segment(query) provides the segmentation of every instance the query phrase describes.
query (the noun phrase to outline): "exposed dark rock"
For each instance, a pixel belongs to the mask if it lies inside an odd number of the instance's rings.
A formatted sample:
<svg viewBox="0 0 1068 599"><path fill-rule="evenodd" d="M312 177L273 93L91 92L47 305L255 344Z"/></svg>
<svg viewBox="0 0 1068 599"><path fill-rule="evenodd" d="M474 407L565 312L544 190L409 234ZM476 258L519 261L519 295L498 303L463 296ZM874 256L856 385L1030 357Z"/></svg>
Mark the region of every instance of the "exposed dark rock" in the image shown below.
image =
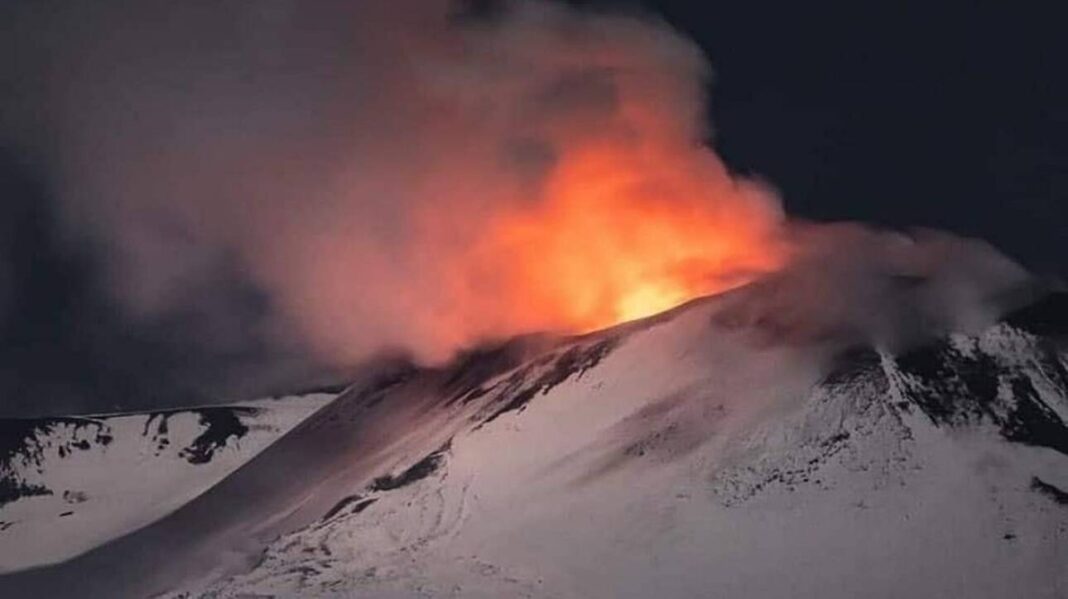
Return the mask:
<svg viewBox="0 0 1068 599"><path fill-rule="evenodd" d="M1040 400L1030 380L1024 377L1012 378L1012 389L1016 400L1002 423L1002 433L1007 439L1029 445L1050 448L1068 456L1068 428L1058 415Z"/></svg>
<svg viewBox="0 0 1068 599"><path fill-rule="evenodd" d="M368 488L372 491L388 491L400 488L426 478L438 470L444 462L445 455L450 447L449 442L446 445L425 457L398 475L394 476L388 474L376 478Z"/></svg>
<svg viewBox="0 0 1068 599"><path fill-rule="evenodd" d="M41 485L27 484L21 481L5 476L0 478L0 507L6 504L25 497L36 496L46 496L53 495L52 491Z"/></svg>
<svg viewBox="0 0 1068 599"><path fill-rule="evenodd" d="M328 521L348 506L355 505L349 513L357 514L362 512L376 502L378 498L365 498L361 495L352 495L343 499L336 504L322 517L321 521Z"/></svg>
<svg viewBox="0 0 1068 599"><path fill-rule="evenodd" d="M188 446L181 451L180 455L192 464L201 464L209 462L213 456L215 451L225 446L231 437L241 439L249 430L239 417L241 415L255 414L257 409L249 407L210 407L195 410L200 419L200 423L207 428Z"/></svg>
<svg viewBox="0 0 1068 599"><path fill-rule="evenodd" d="M588 370L598 365L618 344L618 338L609 338L590 345L575 345L560 354L552 354L545 359L539 360L517 372L504 381L498 400L501 405L487 418L480 425L491 422L505 413L523 409L529 401L539 394L544 394L574 375L579 378ZM527 383L527 379L535 372L545 367L547 363L551 363L547 370L541 373L533 382Z"/></svg>
<svg viewBox="0 0 1068 599"><path fill-rule="evenodd" d="M1031 489L1036 491L1050 498L1058 504L1068 506L1068 493L1062 490L1057 487L1046 482L1037 477L1033 477L1031 483Z"/></svg>
<svg viewBox="0 0 1068 599"><path fill-rule="evenodd" d="M991 406L996 402L999 383L999 368L993 358L984 354L965 357L943 340L905 353L897 358L898 367L905 373L911 375L921 382L920 386L911 390L912 398L933 421L939 424L964 424L984 415L991 415Z"/></svg>
<svg viewBox="0 0 1068 599"><path fill-rule="evenodd" d="M168 420L170 416L177 412L156 412L150 414L144 425L142 433L143 436L149 436L149 430L154 422L157 424L155 433L153 433L153 437L159 437L167 435L169 431Z"/></svg>
<svg viewBox="0 0 1068 599"><path fill-rule="evenodd" d="M871 346L854 346L838 354L834 359L829 373L820 383L826 386L834 386L847 384L852 382L859 377L864 377L878 371L880 360L879 354Z"/></svg>
<svg viewBox="0 0 1068 599"><path fill-rule="evenodd" d="M97 419L73 417L51 417L36 419L0 419L0 468L10 468L14 459L19 457L31 464L40 466L43 455L43 451L47 444L41 441L54 431L58 426L65 425L72 426L76 433L89 428L94 428L92 437L95 442L111 443L111 435L107 425ZM62 455L68 455L72 449L86 450L90 448L90 442L83 438L58 446L57 451Z"/></svg>
<svg viewBox="0 0 1068 599"><path fill-rule="evenodd" d="M483 347L461 354L455 361L442 385L443 396L448 398L445 405L451 405L457 402L466 403L486 394L491 388L484 386L490 379L522 365L527 356L526 345L522 338L490 347Z"/></svg>
<svg viewBox="0 0 1068 599"><path fill-rule="evenodd" d="M31 442L35 437L42 421L23 419L0 419L0 465L10 464L12 458L20 454L25 455Z"/></svg>
<svg viewBox="0 0 1068 599"><path fill-rule="evenodd" d="M1001 365L994 357L980 351L965 356L944 340L908 352L897 358L898 367L918 383L908 389L909 396L936 425L959 426L981 422L990 422L996 425L1003 437L1010 441L1051 448L1068 456L1068 426L1041 398L1026 375ZM1039 367L1064 394L1068 397L1068 378L1062 378L1063 367L1054 353L1044 352L1039 355ZM1007 394L999 391L1007 388L1012 392Z"/></svg>

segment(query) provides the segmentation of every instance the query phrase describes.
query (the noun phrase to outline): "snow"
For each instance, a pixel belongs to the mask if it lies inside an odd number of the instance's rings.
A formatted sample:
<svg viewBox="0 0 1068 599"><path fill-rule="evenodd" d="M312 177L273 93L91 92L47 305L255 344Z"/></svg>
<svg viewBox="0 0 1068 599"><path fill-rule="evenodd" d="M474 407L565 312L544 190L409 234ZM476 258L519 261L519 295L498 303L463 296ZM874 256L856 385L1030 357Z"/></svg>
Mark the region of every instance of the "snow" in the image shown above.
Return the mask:
<svg viewBox="0 0 1068 599"><path fill-rule="evenodd" d="M199 457L190 451L195 440L210 429L196 410L162 413L106 415L54 420L46 430L37 428L25 448L0 469L0 476L33 488L47 490L48 494L30 494L0 505L0 573L65 560L161 518L204 492L334 397L325 393L255 401L233 406L204 408L220 414L232 413L246 430L241 435L224 431L218 447L211 446Z"/></svg>
<svg viewBox="0 0 1068 599"><path fill-rule="evenodd" d="M1068 489L1068 456L1043 448L1008 443L991 427L941 428L908 402L910 389L920 381L899 370L892 355L876 354L864 375L830 383L823 377L834 347L764 345L745 333L708 327L710 306L686 311L669 322L630 334L600 364L538 395L523 408L454 435L440 468L429 476L397 490L353 489L361 495L328 518L278 538L251 571L174 595L216 597L312 595L326 597L830 597L1064 597L1068 591L1068 511L1031 489L1035 476ZM976 337L952 339L951 346L996 353L1016 365L1028 364L1029 341L1012 330L997 326ZM1064 403L1063 389L1049 390L1048 401Z"/></svg>
<svg viewBox="0 0 1068 599"><path fill-rule="evenodd" d="M732 298L713 298L646 321L576 338L517 341L444 367L370 372L319 413L181 510L129 536L53 568L0 579L0 593L72 596L61 581L83 579L92 595L232 598L248 596L634 598L659 597L1068 597L1068 510L1056 494L1068 489L1068 455L1059 444L1068 410L1068 374L1063 346L1001 323L897 354L831 335L783 335L723 316ZM94 576L107 567L108 580Z"/></svg>

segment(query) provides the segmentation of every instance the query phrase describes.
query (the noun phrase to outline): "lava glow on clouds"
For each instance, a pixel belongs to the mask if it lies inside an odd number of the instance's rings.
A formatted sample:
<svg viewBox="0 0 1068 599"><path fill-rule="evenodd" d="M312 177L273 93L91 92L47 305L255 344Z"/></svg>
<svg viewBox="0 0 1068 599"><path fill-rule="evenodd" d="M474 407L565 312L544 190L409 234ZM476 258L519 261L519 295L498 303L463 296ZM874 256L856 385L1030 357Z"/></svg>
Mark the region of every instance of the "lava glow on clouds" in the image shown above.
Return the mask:
<svg viewBox="0 0 1068 599"><path fill-rule="evenodd" d="M544 197L537 205L507 212L495 219L477 248L475 268L504 273L501 288L507 300L503 305L513 326L529 329L591 330L655 314L697 297L734 287L783 264L786 248L779 236L776 202L764 189L752 183L731 180L713 156L686 146L677 149L606 144L602 147L568 149L544 186Z"/></svg>
<svg viewBox="0 0 1068 599"><path fill-rule="evenodd" d="M427 252L426 269L444 275L433 295L439 302L430 322L420 327L449 348L483 337L539 330L586 331L658 313L693 298L734 287L783 265L788 252L780 200L763 184L733 177L705 142L704 83L708 67L699 50L658 21L577 12L554 5L518 2L492 25L465 30L448 69L463 82L436 80L419 88L435 96L435 105L470 125L460 133L469 155L444 172L433 203L419 202L415 246ZM457 189L453 178L464 173L478 183L441 197L440 190ZM487 148L487 156L477 160L478 147Z"/></svg>
<svg viewBox="0 0 1068 599"><path fill-rule="evenodd" d="M539 1L503 2L488 14L468 14L448 0L267 2L206 9L184 3L167 3L168 20L159 18L160 6L101 5L85 15L75 2L59 18L68 20L66 53L47 56L47 65L76 65L79 77L64 79L46 103L63 143L55 150L62 172L60 193L78 233L105 239L119 297L135 314L150 317L181 307L196 290L216 288L221 273L239 272L265 293L276 316L268 335L297 336L327 358L347 363L388 347L406 348L426 359L440 359L464 344L536 330L584 331L651 314L698 296L737 285L783 264L788 252L780 203L766 187L733 177L706 143L705 90L711 68L697 46L654 17L610 14Z"/></svg>

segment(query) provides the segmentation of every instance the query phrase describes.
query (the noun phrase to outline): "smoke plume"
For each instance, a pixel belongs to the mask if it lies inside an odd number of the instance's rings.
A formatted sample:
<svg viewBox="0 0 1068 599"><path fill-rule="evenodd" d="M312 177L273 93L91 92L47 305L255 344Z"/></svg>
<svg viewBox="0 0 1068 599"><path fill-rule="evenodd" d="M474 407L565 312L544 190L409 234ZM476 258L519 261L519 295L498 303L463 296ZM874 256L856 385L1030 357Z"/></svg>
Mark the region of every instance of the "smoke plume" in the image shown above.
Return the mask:
<svg viewBox="0 0 1068 599"><path fill-rule="evenodd" d="M183 306L221 263L235 262L272 300L281 318L325 355L351 361L384 346L413 348L432 358L482 336L545 328L592 328L666 308L701 292L715 291L779 264L782 250L774 245L782 215L776 198L755 183L735 180L705 146L704 87L709 68L697 47L654 19L589 13L549 3L511 2L480 14L443 2L286 3L277 1L207 9L192 5L147 5L108 12L70 7L64 18L88 20L80 38L66 44L72 74L56 83L50 106L63 141L56 150L62 169L60 192L71 228L109 243L120 300L138 315L160 314Z"/></svg>
<svg viewBox="0 0 1068 599"><path fill-rule="evenodd" d="M799 234L786 222L777 196L765 185L733 176L709 147L704 95L711 68L696 46L651 16L607 14L546 2L505 2L466 7L442 0L318 1L267 0L251 3L37 3L10 10L8 38L34 52L10 78L23 90L3 119L6 136L48 164L66 239L90 241L103 261L110 294L133 322L156 322L194 307L203 343L237 353L252 339L269 347L306 348L330 364L351 364L386 348L405 349L432 361L479 339L541 329L586 330L659 311L698 295L729 289L805 255L817 234ZM264 318L232 318L241 309L226 290L247 287L262 292Z"/></svg>

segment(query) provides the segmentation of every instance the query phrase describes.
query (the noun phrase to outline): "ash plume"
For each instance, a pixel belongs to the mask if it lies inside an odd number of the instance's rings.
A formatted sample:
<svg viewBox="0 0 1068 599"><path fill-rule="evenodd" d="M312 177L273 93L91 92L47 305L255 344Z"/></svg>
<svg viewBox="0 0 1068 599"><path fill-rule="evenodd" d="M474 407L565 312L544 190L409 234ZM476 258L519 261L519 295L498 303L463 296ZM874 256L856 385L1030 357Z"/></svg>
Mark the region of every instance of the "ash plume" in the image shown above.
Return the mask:
<svg viewBox="0 0 1068 599"><path fill-rule="evenodd" d="M593 12L548 2L501 2L481 10L443 0L370 2L268 0L254 3L29 3L7 8L5 38L30 54L2 77L17 86L2 120L5 141L45 163L62 247L89 247L102 287L99 299L149 339L169 338L177 329L207 356L261 356L263 365L284 361L297 373L310 369L297 355L310 355L318 365L346 366L387 350L406 351L434 361L481 339L544 329L585 330L665 308L697 295L729 289L794 262L816 273L821 293L867 285L867 261L826 272L805 257L840 236L788 223L776 194L762 183L734 177L707 145L704 89L712 70L697 46L654 17ZM242 360L238 379L257 379L256 359ZM219 374L211 389L247 389ZM972 293L969 283L951 286L947 294Z"/></svg>

